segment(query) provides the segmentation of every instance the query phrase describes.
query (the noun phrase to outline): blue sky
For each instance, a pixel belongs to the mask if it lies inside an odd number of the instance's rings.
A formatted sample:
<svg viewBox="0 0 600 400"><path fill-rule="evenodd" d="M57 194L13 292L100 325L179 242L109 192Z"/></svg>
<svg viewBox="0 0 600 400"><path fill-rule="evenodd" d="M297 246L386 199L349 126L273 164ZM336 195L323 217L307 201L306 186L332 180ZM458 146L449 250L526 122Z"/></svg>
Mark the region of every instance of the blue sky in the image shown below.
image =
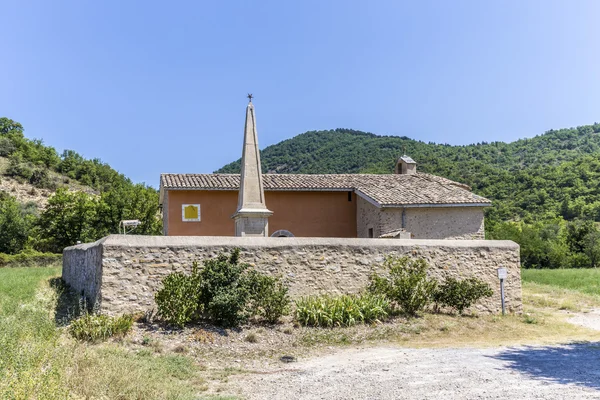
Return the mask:
<svg viewBox="0 0 600 400"><path fill-rule="evenodd" d="M100 158L136 181L156 186L160 172L210 172L240 157L247 92L254 93L260 146L264 147L307 131L342 127L389 135L404 135L418 140L456 144L530 137L550 129L589 124L600 120L600 0L448 1L221 1L158 2L146 1L5 1L0 2L0 114L23 123L28 137L40 138L60 151L72 148L88 158Z"/></svg>

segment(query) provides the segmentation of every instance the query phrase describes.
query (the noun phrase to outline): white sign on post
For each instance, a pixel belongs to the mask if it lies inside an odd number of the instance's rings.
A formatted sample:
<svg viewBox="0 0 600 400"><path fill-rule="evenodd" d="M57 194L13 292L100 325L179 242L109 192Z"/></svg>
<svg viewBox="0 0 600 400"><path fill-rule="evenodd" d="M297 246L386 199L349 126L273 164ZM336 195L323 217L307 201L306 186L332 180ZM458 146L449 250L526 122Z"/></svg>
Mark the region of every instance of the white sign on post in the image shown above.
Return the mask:
<svg viewBox="0 0 600 400"><path fill-rule="evenodd" d="M505 268L498 268L497 270L498 278L502 280L506 279L507 277L507 269Z"/></svg>

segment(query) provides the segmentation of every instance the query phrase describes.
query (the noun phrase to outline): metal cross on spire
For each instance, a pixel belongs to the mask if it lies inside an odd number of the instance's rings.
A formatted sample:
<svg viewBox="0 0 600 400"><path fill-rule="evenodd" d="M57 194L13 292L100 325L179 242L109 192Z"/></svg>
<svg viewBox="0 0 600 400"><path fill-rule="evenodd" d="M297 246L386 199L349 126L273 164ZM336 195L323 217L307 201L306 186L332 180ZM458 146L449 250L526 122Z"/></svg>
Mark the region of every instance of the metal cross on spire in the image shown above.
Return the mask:
<svg viewBox="0 0 600 400"><path fill-rule="evenodd" d="M252 102L252 98L254 97L253 94L249 93L248 92L247 98L248 96L249 102Z"/></svg>

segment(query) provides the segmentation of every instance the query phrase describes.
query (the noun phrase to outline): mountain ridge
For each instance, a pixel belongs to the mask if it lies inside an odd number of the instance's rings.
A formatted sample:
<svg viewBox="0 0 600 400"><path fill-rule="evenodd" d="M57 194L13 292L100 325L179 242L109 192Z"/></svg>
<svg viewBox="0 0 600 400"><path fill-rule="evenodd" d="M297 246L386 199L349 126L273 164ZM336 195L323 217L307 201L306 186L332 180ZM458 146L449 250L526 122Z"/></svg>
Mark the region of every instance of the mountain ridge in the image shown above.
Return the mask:
<svg viewBox="0 0 600 400"><path fill-rule="evenodd" d="M475 193L494 200L494 206L487 213L488 220L492 221L549 218L561 216L568 220L578 217L600 221L600 191L592 185L584 185L591 180L600 179L600 124L596 124L549 131L531 138L521 139L508 143L497 141L489 143L485 141L469 145L456 145L428 143L403 136L376 135L372 133L340 128L326 131L309 131L265 148L261 153L263 171L273 173L392 173L397 158L405 153L415 159L419 171L441 176L471 186ZM224 166L215 172L226 173L239 173L240 159Z"/></svg>

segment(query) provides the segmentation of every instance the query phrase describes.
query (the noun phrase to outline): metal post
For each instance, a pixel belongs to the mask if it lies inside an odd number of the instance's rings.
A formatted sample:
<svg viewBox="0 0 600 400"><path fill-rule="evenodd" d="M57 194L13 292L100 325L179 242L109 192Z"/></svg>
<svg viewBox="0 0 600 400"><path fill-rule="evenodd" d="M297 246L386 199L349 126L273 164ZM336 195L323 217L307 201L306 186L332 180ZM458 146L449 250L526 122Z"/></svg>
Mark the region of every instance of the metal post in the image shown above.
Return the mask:
<svg viewBox="0 0 600 400"><path fill-rule="evenodd" d="M500 285L501 297L502 315L505 315L505 305L504 286L504 279L500 279Z"/></svg>
<svg viewBox="0 0 600 400"><path fill-rule="evenodd" d="M500 281L501 301L502 311L502 315L505 315L505 304L504 285L504 281L507 277L507 269L503 267L497 269L497 275Z"/></svg>

